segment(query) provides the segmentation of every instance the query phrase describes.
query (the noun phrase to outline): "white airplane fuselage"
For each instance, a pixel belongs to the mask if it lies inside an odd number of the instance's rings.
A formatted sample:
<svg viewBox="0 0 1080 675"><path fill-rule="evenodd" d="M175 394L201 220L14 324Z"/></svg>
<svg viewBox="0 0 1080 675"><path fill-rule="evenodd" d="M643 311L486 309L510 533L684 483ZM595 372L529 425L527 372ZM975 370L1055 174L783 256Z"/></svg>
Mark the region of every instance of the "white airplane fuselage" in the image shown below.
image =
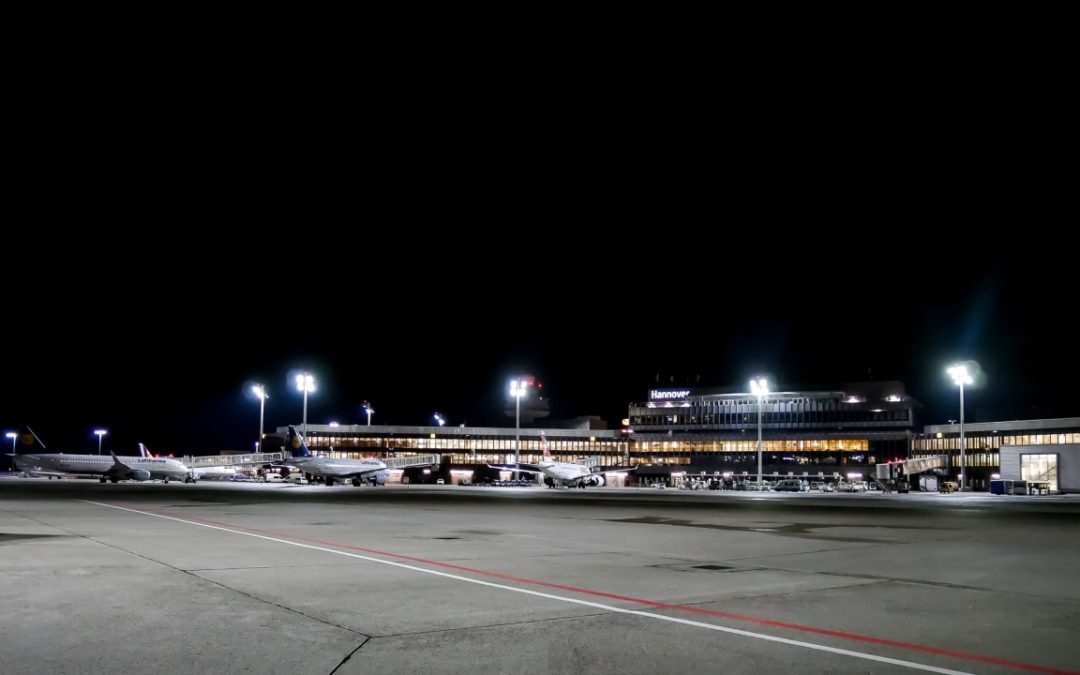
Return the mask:
<svg viewBox="0 0 1080 675"><path fill-rule="evenodd" d="M318 457L291 457L284 463L301 471L331 481L335 479L349 479L357 484L363 480L376 484L385 484L389 471L384 463L376 459L353 459Z"/></svg>
<svg viewBox="0 0 1080 675"><path fill-rule="evenodd" d="M70 474L94 474L103 475L116 473L116 463L111 455L85 455L60 453L54 454L22 454L14 456L18 467L25 467L29 471L56 472ZM125 466L136 472L146 472L148 479L183 478L189 473L187 467L177 460L169 458L149 458L130 456L116 457Z"/></svg>
<svg viewBox="0 0 1080 675"><path fill-rule="evenodd" d="M559 462L541 461L537 466L544 475L553 479L565 482L572 482L591 475L591 471L588 467L578 464Z"/></svg>
<svg viewBox="0 0 1080 675"><path fill-rule="evenodd" d="M603 486L605 481L602 473L592 471L589 467L581 464L564 462L556 462L546 457L536 466L540 473L552 480L557 485L565 485L574 487L597 486Z"/></svg>
<svg viewBox="0 0 1080 675"><path fill-rule="evenodd" d="M191 477L197 480L208 479L225 479L236 475L236 469L230 466L212 466L208 467L192 468L190 472Z"/></svg>

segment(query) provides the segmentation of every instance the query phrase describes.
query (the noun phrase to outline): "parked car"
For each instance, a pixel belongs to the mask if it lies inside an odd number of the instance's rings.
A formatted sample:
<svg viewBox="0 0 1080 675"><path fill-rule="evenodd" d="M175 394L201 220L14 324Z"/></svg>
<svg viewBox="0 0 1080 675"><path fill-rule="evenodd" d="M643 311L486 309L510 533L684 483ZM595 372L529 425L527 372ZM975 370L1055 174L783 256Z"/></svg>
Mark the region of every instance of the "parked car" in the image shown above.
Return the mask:
<svg viewBox="0 0 1080 675"><path fill-rule="evenodd" d="M781 491L802 492L802 481L795 479L787 479L778 482L773 489L776 491Z"/></svg>

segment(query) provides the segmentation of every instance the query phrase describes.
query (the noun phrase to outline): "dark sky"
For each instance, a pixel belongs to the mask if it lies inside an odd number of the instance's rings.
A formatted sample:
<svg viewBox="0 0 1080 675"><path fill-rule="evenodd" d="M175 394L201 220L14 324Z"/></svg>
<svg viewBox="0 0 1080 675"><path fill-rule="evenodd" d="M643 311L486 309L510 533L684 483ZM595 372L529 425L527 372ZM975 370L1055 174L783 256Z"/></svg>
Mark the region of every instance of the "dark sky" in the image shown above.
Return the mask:
<svg viewBox="0 0 1080 675"><path fill-rule="evenodd" d="M224 124L214 115L161 128L152 117L100 115L110 134L57 125L57 140L41 139L8 186L13 197L4 234L1 426L30 425L52 450L95 450L94 427L109 428L104 447L129 454L140 440L156 451L205 453L253 447L259 407L245 389L254 380L269 387L266 429L301 421L301 401L287 375L305 367L317 376L320 390L309 399L309 422L363 422L361 403L372 400L378 423L427 424L437 410L452 424L514 424L502 413L508 377L527 372L542 380L556 416L599 415L614 424L658 382L742 387L756 373L780 382L829 384L866 378L903 380L931 423L957 416L958 396L943 370L954 359L978 360L986 381L968 394L969 419L1078 415L1077 256L1061 224L1075 221L1071 184L1028 148L1050 132L1034 126L1023 143L993 142L1001 128L986 110L961 122L929 115L912 102L889 101L840 117L831 108L792 119L787 103L747 114L748 122L721 134L711 113L666 112L662 118L585 119L549 104L527 120L501 107L480 119L465 109L438 121L417 108L377 129L341 135L337 122L282 126L270 116Z"/></svg>
<svg viewBox="0 0 1080 675"><path fill-rule="evenodd" d="M507 380L514 373L532 373L542 381L555 416L599 415L615 425L660 377L661 385L741 386L752 374L767 373L774 382L827 384L866 378L901 379L924 406L924 422L957 418L958 396L943 370L952 359L975 359L986 373L985 381L968 392L968 420L1079 415L1075 272L1048 260L1024 265L980 261L959 273L944 254L927 245L883 254L834 241L795 247L758 259L743 244L706 255L629 247L621 252L560 236L545 247L530 247L520 240L467 256L433 247L417 253L406 242L357 239L340 248L306 239L311 248L256 250L246 258L241 247L207 253L213 234L202 232L186 245L145 245L135 253L63 254L60 269L21 265L9 298L0 421L6 431L27 422L53 451L94 451L93 427L108 428L105 448L131 454L140 440L156 451L199 453L251 449L258 426L258 405L245 386L259 380L270 389L265 428L300 422L302 401L287 377L299 368L311 369L320 387L309 399L308 422L363 422L362 401L373 401L376 423L427 424L437 410L453 425L514 425L502 412ZM693 243L693 230L671 236Z"/></svg>

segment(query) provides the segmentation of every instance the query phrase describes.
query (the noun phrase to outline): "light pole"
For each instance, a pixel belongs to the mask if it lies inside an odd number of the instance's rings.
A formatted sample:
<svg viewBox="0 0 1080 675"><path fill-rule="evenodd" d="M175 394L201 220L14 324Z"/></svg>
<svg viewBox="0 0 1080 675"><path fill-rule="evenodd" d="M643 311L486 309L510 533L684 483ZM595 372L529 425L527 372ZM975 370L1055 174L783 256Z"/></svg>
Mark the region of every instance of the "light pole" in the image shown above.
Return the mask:
<svg viewBox="0 0 1080 675"><path fill-rule="evenodd" d="M757 396L758 418L757 462L757 485L758 491L762 491L762 420L763 398L768 392L768 385L765 377L751 379L750 384L752 393Z"/></svg>
<svg viewBox="0 0 1080 675"><path fill-rule="evenodd" d="M515 436L514 459L515 470L513 476L514 480L518 479L517 465L519 460L520 434L520 404L521 398L525 396L527 391L527 382L522 379L513 379L510 384L510 393L515 399L516 404L515 407L516 412L515 417Z"/></svg>
<svg viewBox="0 0 1080 675"><path fill-rule="evenodd" d="M18 435L16 432L6 432L6 437L12 439L12 450L11 467L12 471L16 471L15 452L16 454L16 439Z"/></svg>
<svg viewBox="0 0 1080 675"><path fill-rule="evenodd" d="M303 394L303 407L302 430L302 436L305 443L307 442L306 431L307 403L308 393L315 391L315 383L312 375L306 372L301 374L296 375L295 379L297 387Z"/></svg>
<svg viewBox="0 0 1080 675"><path fill-rule="evenodd" d="M256 384L252 386L252 391L260 400L260 421L258 439L256 446L256 453L261 452L261 442L263 438L265 401L268 397L265 388L260 384Z"/></svg>
<svg viewBox="0 0 1080 675"><path fill-rule="evenodd" d="M100 455L102 451L102 440L104 435L108 433L108 431L104 429L98 429L92 432L98 436L99 444L99 450L98 454Z"/></svg>
<svg viewBox="0 0 1080 675"><path fill-rule="evenodd" d="M953 379L954 383L960 387L960 417L959 421L960 427L960 490L965 492L966 488L966 454L964 428L964 391L965 385L969 385L973 383L973 379L969 373L965 365L957 364L948 369L948 373Z"/></svg>
<svg viewBox="0 0 1080 675"><path fill-rule="evenodd" d="M365 401L363 405L363 409L365 410L367 417L367 426L371 426L371 415L375 412L373 408L369 402Z"/></svg>

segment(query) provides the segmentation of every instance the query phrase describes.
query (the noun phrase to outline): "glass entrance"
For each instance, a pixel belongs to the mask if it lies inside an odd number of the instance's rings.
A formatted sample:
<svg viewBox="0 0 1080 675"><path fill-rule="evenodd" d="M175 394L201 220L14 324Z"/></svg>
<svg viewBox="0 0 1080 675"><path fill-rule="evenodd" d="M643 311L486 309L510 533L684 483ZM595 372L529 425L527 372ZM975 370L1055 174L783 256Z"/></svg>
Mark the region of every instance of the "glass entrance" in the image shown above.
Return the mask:
<svg viewBox="0 0 1080 675"><path fill-rule="evenodd" d="M1048 483L1051 492L1058 492L1058 454L1021 454L1021 480L1032 482Z"/></svg>

